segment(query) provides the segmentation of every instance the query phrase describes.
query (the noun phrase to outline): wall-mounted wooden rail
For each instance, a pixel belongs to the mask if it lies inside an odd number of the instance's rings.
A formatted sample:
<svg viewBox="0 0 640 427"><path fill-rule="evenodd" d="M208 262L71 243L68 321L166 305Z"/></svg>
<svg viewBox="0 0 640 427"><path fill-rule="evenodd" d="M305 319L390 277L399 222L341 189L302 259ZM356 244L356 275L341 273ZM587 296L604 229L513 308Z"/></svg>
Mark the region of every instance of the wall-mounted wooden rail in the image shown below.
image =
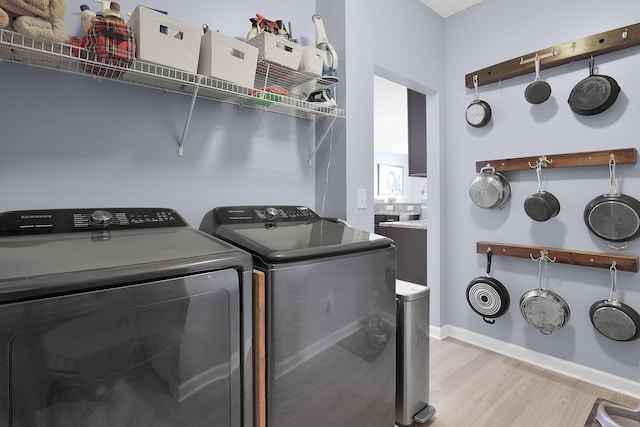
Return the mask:
<svg viewBox="0 0 640 427"><path fill-rule="evenodd" d="M465 76L465 87L474 89L473 78L474 74L478 76L478 85L480 86L492 83L526 74L535 72L535 63L531 59L537 55L541 58L540 69L545 69L565 64L587 58L631 47L640 44L640 23L638 23L593 35L534 52L470 73Z"/></svg>
<svg viewBox="0 0 640 427"><path fill-rule="evenodd" d="M637 152L635 148L626 148L624 149L619 149L585 152L547 155L544 155L549 162L544 162L543 167L548 168L608 165L611 153L615 159L616 164L635 164L637 160ZM528 157L480 161L476 162L476 172L480 172L481 169L489 164L497 171L501 172L504 171L527 170L531 169L531 165L535 166L541 156Z"/></svg>
<svg viewBox="0 0 640 427"><path fill-rule="evenodd" d="M530 259L540 257L540 251L544 250L548 252L548 257L558 263L589 267L607 269L611 267L613 261L616 261L617 270L636 273L638 272L638 257L636 256L569 250L543 247L518 245L479 241L481 242L477 242L476 253L485 255L490 247L493 256L505 256Z"/></svg>

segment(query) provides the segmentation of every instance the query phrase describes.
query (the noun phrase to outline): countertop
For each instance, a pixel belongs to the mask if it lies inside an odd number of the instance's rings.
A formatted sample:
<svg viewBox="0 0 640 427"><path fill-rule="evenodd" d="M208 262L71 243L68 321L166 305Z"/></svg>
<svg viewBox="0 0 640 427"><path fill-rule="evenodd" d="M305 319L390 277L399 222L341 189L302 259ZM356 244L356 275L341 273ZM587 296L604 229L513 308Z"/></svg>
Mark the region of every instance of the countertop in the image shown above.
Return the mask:
<svg viewBox="0 0 640 427"><path fill-rule="evenodd" d="M405 228L418 229L427 230L427 220L423 220L417 219L419 220L397 221L386 221L378 223L378 226L388 227Z"/></svg>

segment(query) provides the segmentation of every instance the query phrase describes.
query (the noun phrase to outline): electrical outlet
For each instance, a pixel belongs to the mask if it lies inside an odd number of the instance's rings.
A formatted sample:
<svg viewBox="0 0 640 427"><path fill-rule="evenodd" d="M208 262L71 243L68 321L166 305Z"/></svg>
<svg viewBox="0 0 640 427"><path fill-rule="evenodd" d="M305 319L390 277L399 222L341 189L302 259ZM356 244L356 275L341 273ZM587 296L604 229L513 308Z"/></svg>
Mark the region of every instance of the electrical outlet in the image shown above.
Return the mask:
<svg viewBox="0 0 640 427"><path fill-rule="evenodd" d="M360 209L366 209L367 207L366 194L366 189L364 188L358 188L357 191L357 208Z"/></svg>

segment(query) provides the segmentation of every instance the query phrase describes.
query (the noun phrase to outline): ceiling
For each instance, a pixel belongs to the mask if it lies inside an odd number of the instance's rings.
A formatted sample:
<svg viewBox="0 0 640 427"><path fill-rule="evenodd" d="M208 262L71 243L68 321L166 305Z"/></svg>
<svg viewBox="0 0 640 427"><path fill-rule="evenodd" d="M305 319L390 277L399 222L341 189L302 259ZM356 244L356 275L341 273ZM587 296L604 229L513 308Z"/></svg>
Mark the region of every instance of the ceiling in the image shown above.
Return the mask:
<svg viewBox="0 0 640 427"><path fill-rule="evenodd" d="M431 9L440 15L445 18L459 12L472 6L482 1L483 0L419 0L424 4Z"/></svg>

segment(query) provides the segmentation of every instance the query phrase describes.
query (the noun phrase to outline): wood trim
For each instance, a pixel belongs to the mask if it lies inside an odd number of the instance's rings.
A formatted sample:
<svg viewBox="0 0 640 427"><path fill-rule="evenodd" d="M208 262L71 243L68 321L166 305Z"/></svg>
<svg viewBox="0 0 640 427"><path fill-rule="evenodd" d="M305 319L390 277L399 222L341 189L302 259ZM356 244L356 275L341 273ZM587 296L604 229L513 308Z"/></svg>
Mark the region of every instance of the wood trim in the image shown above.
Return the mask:
<svg viewBox="0 0 640 427"><path fill-rule="evenodd" d="M265 325L265 308L266 304L265 285L265 276L263 272L254 269L252 274L253 286L253 350L254 408L254 427L266 427L266 365L265 348L266 344Z"/></svg>
<svg viewBox="0 0 640 427"><path fill-rule="evenodd" d="M526 54L519 57L472 72L465 76L465 87L474 89L473 78L474 74L478 76L478 85L480 86L535 72L535 62L529 60L537 55L541 57L540 66L542 70L599 55L631 47L640 44L640 22L608 31L581 38L562 44ZM585 78L588 74L585 64ZM550 53L554 55L547 57Z"/></svg>
<svg viewBox="0 0 640 427"><path fill-rule="evenodd" d="M547 169L562 167L578 167L587 166L608 165L611 153L614 155L616 164L635 164L637 160L637 152L635 148L618 149L560 154L544 155L550 162L544 162L543 167ZM526 157L492 160L476 161L476 172L480 172L483 167L489 165L499 172L505 171L526 170L532 169L531 165L535 165L541 156Z"/></svg>
<svg viewBox="0 0 640 427"><path fill-rule="evenodd" d="M638 256L622 255L561 249L544 247L516 245L491 242L487 242L479 241L476 246L476 253L485 255L490 247L494 256L505 256L529 259L540 257L540 251L545 249L548 253L548 257L552 259L556 258L556 262L566 264L596 268L609 269L613 261L616 261L617 270L636 273L638 272Z"/></svg>

